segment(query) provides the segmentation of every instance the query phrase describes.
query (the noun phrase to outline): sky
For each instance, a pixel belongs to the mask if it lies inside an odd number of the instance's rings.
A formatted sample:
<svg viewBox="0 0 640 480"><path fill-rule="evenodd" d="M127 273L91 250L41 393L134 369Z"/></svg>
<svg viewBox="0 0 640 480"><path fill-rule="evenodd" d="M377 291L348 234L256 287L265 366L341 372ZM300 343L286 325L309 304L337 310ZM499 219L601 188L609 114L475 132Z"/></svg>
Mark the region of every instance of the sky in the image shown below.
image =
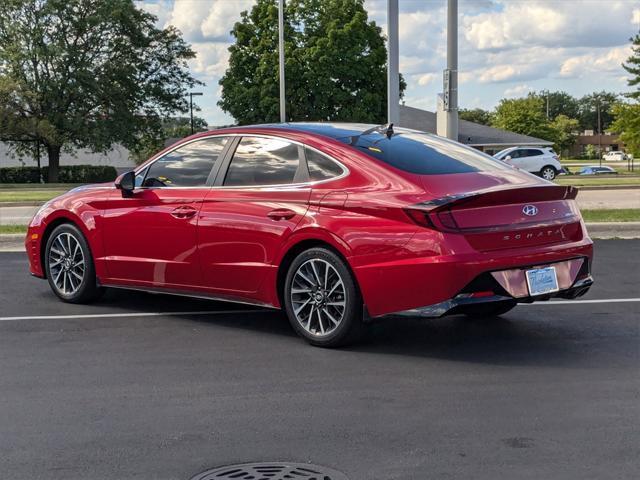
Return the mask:
<svg viewBox="0 0 640 480"><path fill-rule="evenodd" d="M630 91L627 85L628 73L620 66L631 54L629 38L640 31L640 0L459 0L459 107L493 109L500 99L521 97L532 91L549 90L563 90L577 97L596 91L604 90L618 92ZM196 88L205 95L195 98L201 109L200 114L211 126L235 123L233 119L216 105L221 93L218 82L228 66L228 47L233 41L230 31L243 10L250 9L255 0L144 0L136 3L158 17L158 26L175 25L197 53L197 58L190 62L191 73L207 85ZM400 70L408 83L404 100L406 105L435 111L437 93L442 90L442 71L446 65L446 0L400 0ZM386 0L364 0L370 18L386 31Z"/></svg>

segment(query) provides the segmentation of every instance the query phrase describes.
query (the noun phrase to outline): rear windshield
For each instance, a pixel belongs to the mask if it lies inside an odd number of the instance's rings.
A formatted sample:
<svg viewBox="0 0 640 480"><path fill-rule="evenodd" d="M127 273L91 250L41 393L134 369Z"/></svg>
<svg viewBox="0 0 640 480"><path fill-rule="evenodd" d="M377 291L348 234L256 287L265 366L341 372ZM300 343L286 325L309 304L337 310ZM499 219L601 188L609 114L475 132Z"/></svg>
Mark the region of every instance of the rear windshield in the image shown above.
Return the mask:
<svg viewBox="0 0 640 480"><path fill-rule="evenodd" d="M390 139L382 133L374 133L341 139L369 155L394 167L410 173L425 175L430 175L509 170L509 166L475 149L432 135L404 130L397 131Z"/></svg>

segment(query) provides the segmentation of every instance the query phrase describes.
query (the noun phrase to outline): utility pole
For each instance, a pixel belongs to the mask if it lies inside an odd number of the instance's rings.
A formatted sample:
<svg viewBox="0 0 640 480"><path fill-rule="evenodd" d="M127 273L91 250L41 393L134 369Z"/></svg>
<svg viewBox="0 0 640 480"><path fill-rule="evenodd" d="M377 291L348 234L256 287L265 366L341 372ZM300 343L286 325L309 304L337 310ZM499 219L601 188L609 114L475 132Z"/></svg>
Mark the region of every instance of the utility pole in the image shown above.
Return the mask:
<svg viewBox="0 0 640 480"><path fill-rule="evenodd" d="M388 57L387 80L387 91L388 113L387 120L389 124L399 124L399 100L400 102L399 81L399 13L398 0L387 0L388 27L388 38L387 47Z"/></svg>
<svg viewBox="0 0 640 480"><path fill-rule="evenodd" d="M444 79L445 89L444 93L447 130L447 138L458 141L458 0L448 0L447 27L447 68Z"/></svg>
<svg viewBox="0 0 640 480"><path fill-rule="evenodd" d="M196 96L201 96L204 94L200 92L191 92L189 93L190 99L190 119L191 135L193 135L195 130L194 127L193 105L193 97Z"/></svg>
<svg viewBox="0 0 640 480"><path fill-rule="evenodd" d="M280 111L280 122L285 124L286 120L285 86L285 68L284 45L284 0L279 0L278 17L279 50L279 89Z"/></svg>
<svg viewBox="0 0 640 480"><path fill-rule="evenodd" d="M597 113L598 135L598 139L599 147L598 151L599 161L599 165L602 166L602 136L601 115L600 98L597 98Z"/></svg>

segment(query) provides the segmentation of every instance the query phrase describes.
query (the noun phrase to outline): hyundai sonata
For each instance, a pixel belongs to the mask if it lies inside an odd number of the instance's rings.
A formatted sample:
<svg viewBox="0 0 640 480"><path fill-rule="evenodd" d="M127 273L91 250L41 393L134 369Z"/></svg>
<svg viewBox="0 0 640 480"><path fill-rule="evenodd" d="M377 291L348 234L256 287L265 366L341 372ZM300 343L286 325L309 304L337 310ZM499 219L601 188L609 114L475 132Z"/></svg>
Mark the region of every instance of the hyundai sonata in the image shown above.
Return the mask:
<svg viewBox="0 0 640 480"><path fill-rule="evenodd" d="M111 183L79 187L45 204L33 218L25 241L32 275L47 279L54 293L64 301L78 303L92 301L108 286L220 299L284 309L293 328L313 345L336 346L354 339L371 318L404 315L435 317L447 314L500 315L519 303L546 300L552 297L574 298L585 293L592 283L590 268L593 247L576 204L576 189L553 184L458 143L414 130L357 124L295 123L222 129L195 135L175 144Z"/></svg>

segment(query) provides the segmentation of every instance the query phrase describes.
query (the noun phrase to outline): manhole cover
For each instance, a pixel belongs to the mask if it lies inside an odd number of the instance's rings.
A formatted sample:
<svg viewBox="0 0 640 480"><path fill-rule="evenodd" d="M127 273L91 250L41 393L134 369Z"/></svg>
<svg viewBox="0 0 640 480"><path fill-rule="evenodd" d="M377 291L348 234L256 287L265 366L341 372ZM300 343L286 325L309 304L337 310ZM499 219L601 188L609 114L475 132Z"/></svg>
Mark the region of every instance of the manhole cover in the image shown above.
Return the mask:
<svg viewBox="0 0 640 480"><path fill-rule="evenodd" d="M345 475L337 471L324 467L310 464L283 462L263 462L261 463L251 463L232 465L221 467L203 472L195 476L190 480L222 480L226 479L249 480L285 480L294 479L317 480L348 480Z"/></svg>

